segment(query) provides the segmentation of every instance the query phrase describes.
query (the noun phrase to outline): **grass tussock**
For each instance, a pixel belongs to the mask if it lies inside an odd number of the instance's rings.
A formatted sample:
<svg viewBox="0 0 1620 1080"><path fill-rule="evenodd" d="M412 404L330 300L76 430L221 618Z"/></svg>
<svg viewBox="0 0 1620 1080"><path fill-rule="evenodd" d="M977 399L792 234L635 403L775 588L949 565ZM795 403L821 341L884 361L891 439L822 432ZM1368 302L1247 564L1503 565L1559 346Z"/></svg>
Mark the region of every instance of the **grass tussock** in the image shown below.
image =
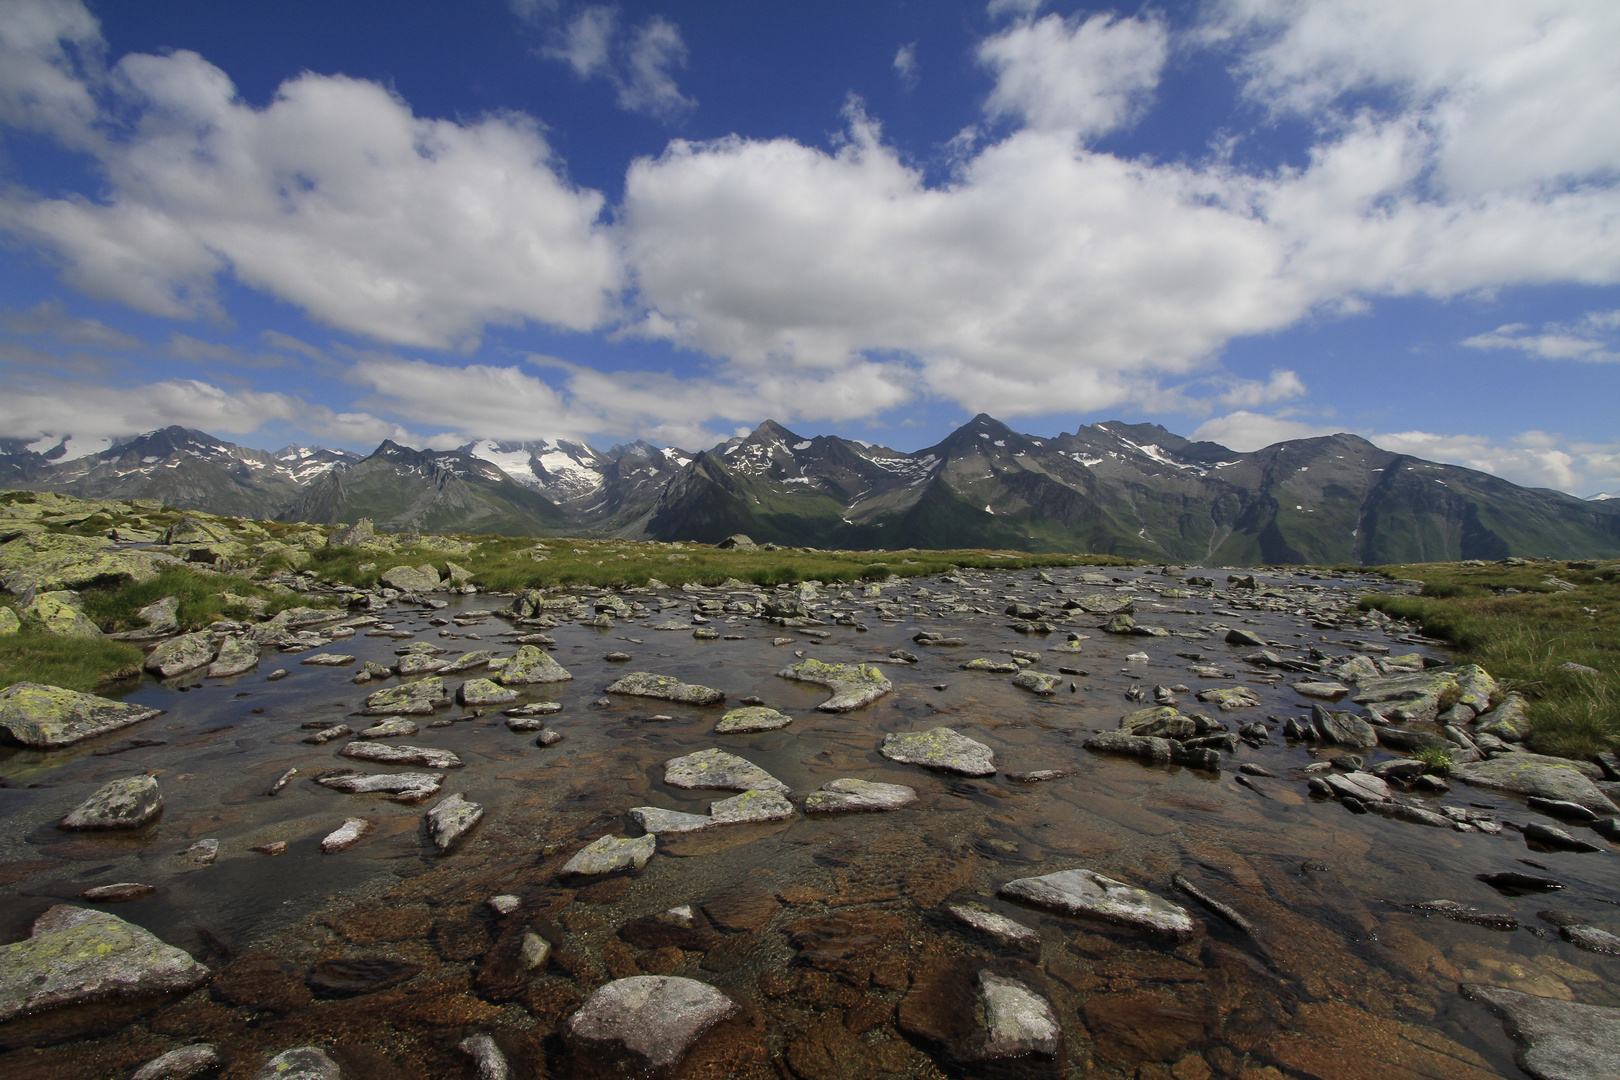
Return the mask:
<svg viewBox="0 0 1620 1080"><path fill-rule="evenodd" d="M1423 581L1420 596L1367 596L1361 606L1422 623L1425 633L1449 640L1458 647L1461 661L1477 663L1531 700L1530 714L1534 727L1530 748L1543 753L1588 758L1600 751L1620 748L1620 560L1603 563L1538 561L1518 566L1499 564L1421 564L1380 568L1390 576ZM1596 674L1564 668L1571 663L1596 670Z"/></svg>
<svg viewBox="0 0 1620 1080"><path fill-rule="evenodd" d="M80 593L85 612L106 634L139 628L146 623L135 615L138 610L165 597L177 596L180 601L176 617L182 630L198 630L222 619L243 619L251 614L250 607L226 596L245 597L263 601L266 616L293 606L320 606L328 601L295 593L278 592L250 579L233 575L197 573L186 569L175 568L165 571L148 581L111 588L88 589Z"/></svg>
<svg viewBox="0 0 1620 1080"><path fill-rule="evenodd" d="M143 654L140 648L125 642L64 637L25 631L0 637L0 686L9 686L18 682L42 683L85 692L93 692L139 676Z"/></svg>

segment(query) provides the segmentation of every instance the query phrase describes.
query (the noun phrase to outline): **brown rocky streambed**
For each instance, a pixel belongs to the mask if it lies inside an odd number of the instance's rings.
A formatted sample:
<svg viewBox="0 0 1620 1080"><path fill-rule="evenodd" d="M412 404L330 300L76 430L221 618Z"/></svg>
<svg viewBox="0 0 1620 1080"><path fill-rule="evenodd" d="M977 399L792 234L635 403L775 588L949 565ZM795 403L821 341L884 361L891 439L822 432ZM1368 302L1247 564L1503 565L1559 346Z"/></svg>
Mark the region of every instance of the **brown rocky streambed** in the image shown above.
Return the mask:
<svg viewBox="0 0 1620 1080"><path fill-rule="evenodd" d="M126 727L57 749L0 748L0 1073L8 1077L125 1077L169 1051L212 1044L148 1075L587 1076L626 1062L689 1077L1446 1078L1599 1075L1620 1007L1620 871L1601 822L1615 814L1598 777L1545 765L1483 734L1467 703L1502 704L1476 675L1446 676L1444 652L1354 605L1376 577L1187 570L965 572L880 586L403 597L346 636L341 623L312 624L288 653L266 647L255 670L147 680L121 700L165 711ZM107 933L57 905L102 911L156 936L134 944L137 967L173 945L171 982L75 1002L9 1005L7 979L41 958L50 932ZM58 827L103 784L151 774L162 813L143 827L86 831ZM1493 787L1438 781L1410 756L1492 755L1473 767ZM345 773L426 778L393 785L404 800L323 785ZM588 876L560 872L603 836L641 843L608 844ZM368 662L422 673L353 683ZM690 704L629 691L680 682ZM1527 1052L1491 1010L1519 1015ZM353 844L323 843L350 818ZM379 690L417 688L367 709Z"/></svg>

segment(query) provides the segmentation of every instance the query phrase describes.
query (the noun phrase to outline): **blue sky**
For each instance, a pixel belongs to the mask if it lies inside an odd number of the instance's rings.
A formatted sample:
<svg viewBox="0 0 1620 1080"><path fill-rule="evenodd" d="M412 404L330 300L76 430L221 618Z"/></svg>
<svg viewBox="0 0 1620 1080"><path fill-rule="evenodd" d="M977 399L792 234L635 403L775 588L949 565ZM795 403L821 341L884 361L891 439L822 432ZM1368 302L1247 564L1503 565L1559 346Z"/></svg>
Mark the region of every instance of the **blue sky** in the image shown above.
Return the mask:
<svg viewBox="0 0 1620 1080"><path fill-rule="evenodd" d="M224 4L202 0L0 0L0 437L73 440L76 448L178 422L253 447L319 443L367 451L383 438L443 448L479 438L657 442L697 449L772 417L805 434L833 433L915 450L982 410L1034 434L1117 417L1249 449L1284 438L1351 430L1387 447L1586 495L1620 486L1620 5L1550 0L1262 0L1135 6L994 2L590 4L561 0Z"/></svg>

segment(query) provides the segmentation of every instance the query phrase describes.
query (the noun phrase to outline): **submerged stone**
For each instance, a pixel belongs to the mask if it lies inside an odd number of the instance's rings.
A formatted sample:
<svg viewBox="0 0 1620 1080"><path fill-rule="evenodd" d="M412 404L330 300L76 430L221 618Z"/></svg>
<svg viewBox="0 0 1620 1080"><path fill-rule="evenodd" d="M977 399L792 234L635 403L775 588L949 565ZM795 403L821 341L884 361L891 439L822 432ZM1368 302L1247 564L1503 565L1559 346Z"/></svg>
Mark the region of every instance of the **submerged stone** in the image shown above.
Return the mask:
<svg viewBox="0 0 1620 1080"><path fill-rule="evenodd" d="M467 801L461 793L456 793L439 802L426 813L425 818L429 836L440 853L446 853L458 843L482 818L484 811L481 805Z"/></svg>
<svg viewBox="0 0 1620 1080"><path fill-rule="evenodd" d="M438 748L420 747L401 744L393 745L365 742L350 742L339 752L342 757L388 764L418 765L434 769L460 768L465 764L454 752Z"/></svg>
<svg viewBox="0 0 1620 1080"><path fill-rule="evenodd" d="M605 1056L622 1063L624 1072L669 1070L678 1065L705 1031L738 1012L741 1007L715 988L695 980L672 976L636 976L613 981L598 989L566 1023L567 1034L579 1052Z"/></svg>
<svg viewBox="0 0 1620 1080"><path fill-rule="evenodd" d="M1521 1046L1516 1056L1521 1067L1538 1080L1590 1080L1620 1076L1620 1008L1587 1005L1528 994L1506 988L1465 983L1460 988L1463 995L1481 1003L1503 1020L1506 1031Z"/></svg>
<svg viewBox="0 0 1620 1080"><path fill-rule="evenodd" d="M322 1049L312 1046L304 1046L286 1050L270 1059L263 1068L251 1080L342 1080L342 1073L338 1065Z"/></svg>
<svg viewBox="0 0 1620 1080"><path fill-rule="evenodd" d="M1602 816L1614 815L1617 807L1578 767L1576 762L1516 752L1482 761L1453 765L1451 777L1474 786L1537 796L1552 800L1572 802Z"/></svg>
<svg viewBox="0 0 1620 1080"><path fill-rule="evenodd" d="M1151 893L1083 868L1076 868L1038 877L1016 879L1001 886L1000 895L1071 915L1089 916L1183 939L1191 937L1195 930L1195 922L1186 910Z"/></svg>

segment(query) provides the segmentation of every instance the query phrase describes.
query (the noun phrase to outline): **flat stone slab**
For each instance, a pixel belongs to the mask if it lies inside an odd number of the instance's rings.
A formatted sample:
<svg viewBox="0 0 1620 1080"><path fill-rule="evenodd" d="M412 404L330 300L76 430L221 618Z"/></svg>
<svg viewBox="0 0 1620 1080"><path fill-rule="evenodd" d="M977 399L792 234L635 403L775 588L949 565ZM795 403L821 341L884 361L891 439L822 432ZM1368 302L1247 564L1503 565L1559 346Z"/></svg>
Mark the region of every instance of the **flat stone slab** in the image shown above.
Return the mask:
<svg viewBox="0 0 1620 1080"><path fill-rule="evenodd" d="M389 744L366 742L352 742L345 745L339 753L342 757L387 764L418 765L434 769L462 768L465 763L452 751L436 748L419 747L403 744Z"/></svg>
<svg viewBox="0 0 1620 1080"><path fill-rule="evenodd" d="M569 681L574 677L549 653L535 645L524 645L501 668L494 680L505 686L542 684Z"/></svg>
<svg viewBox="0 0 1620 1080"><path fill-rule="evenodd" d="M33 922L29 938L0 948L0 1023L70 1006L123 1001L192 990L212 977L210 971L182 950L169 945L142 928L103 911L62 904L49 908Z"/></svg>
<svg viewBox="0 0 1620 1080"><path fill-rule="evenodd" d="M18 682L0 692L0 726L13 738L24 745L40 750L66 746L138 723L161 714L164 710L115 701L95 695L42 684Z"/></svg>
<svg viewBox="0 0 1620 1080"><path fill-rule="evenodd" d="M335 1061L319 1048L312 1046L304 1046L290 1049L276 1054L251 1080L342 1080L341 1070Z"/></svg>
<svg viewBox="0 0 1620 1080"><path fill-rule="evenodd" d="M1616 805L1572 762L1562 762L1558 759L1522 754L1506 754L1491 759L1454 765L1450 774L1452 778L1479 787L1574 803L1602 816L1611 816L1617 813Z"/></svg>
<svg viewBox="0 0 1620 1080"><path fill-rule="evenodd" d="M618 679L606 688L608 693L668 700L676 703L702 706L719 704L725 700L725 694L720 690L696 684L688 684L672 677L648 672L632 672Z"/></svg>
<svg viewBox="0 0 1620 1080"><path fill-rule="evenodd" d="M1000 887L1000 895L1066 914L1092 917L1182 939L1190 938L1195 931L1194 919L1186 910L1152 893L1083 868L1076 868L1047 875L1013 880Z"/></svg>
<svg viewBox="0 0 1620 1080"><path fill-rule="evenodd" d="M1335 682L1303 681L1292 685L1292 689L1297 693L1306 697L1329 700L1337 699L1349 693L1351 688Z"/></svg>
<svg viewBox="0 0 1620 1080"><path fill-rule="evenodd" d="M973 1055L980 1060L998 1060L1034 1055L1055 1058L1062 1044L1062 1027L1050 1002L1021 982L986 971L979 975L980 990L985 1010L985 1031L982 1043Z"/></svg>
<svg viewBox="0 0 1620 1080"><path fill-rule="evenodd" d="M712 748L668 760L665 764L665 783L680 788L713 788L744 791L754 790L771 791L787 794L791 789L758 766L742 758L716 748Z"/></svg>
<svg viewBox="0 0 1620 1080"><path fill-rule="evenodd" d="M354 774L319 778L316 783L333 790L353 794L382 793L393 795L416 795L411 801L422 801L438 792L444 779L443 774L420 773L392 773L388 774Z"/></svg>
<svg viewBox="0 0 1620 1080"><path fill-rule="evenodd" d="M215 1046L208 1043L197 1043L164 1054L146 1063L131 1076L129 1080L190 1080L224 1064Z"/></svg>
<svg viewBox="0 0 1620 1080"><path fill-rule="evenodd" d="M1062 676L1025 670L1013 675L1010 681L1013 686L1041 696L1051 696L1061 689L1063 682Z"/></svg>
<svg viewBox="0 0 1620 1080"><path fill-rule="evenodd" d="M627 816L646 833L656 835L668 833L677 834L700 831L711 827L714 823L708 815L685 812L650 806L637 806L627 811Z"/></svg>
<svg viewBox="0 0 1620 1080"><path fill-rule="evenodd" d="M757 823L792 818L796 812L791 802L781 793L765 790L747 790L736 796L711 803L709 815L700 815L648 806L631 808L627 815L650 835L688 833L725 825Z"/></svg>
<svg viewBox="0 0 1620 1080"><path fill-rule="evenodd" d="M611 982L598 989L565 1023L569 1037L582 1052L610 1055L634 1070L668 1070L678 1065L705 1031L741 1010L737 1004L715 988L695 980L672 976L636 976Z"/></svg>
<svg viewBox="0 0 1620 1080"><path fill-rule="evenodd" d="M1460 988L1463 995L1480 1003L1501 1019L1508 1034L1520 1045L1516 1057L1522 1069L1538 1080L1597 1080L1620 1076L1620 1009L1582 1004L1532 995L1505 988L1465 983Z"/></svg>
<svg viewBox="0 0 1620 1080"><path fill-rule="evenodd" d="M99 788L63 818L58 827L70 830L103 830L140 828L161 815L163 804L157 781L153 776L142 775L114 780Z"/></svg>
<svg viewBox="0 0 1620 1080"><path fill-rule="evenodd" d="M1027 953L1038 954L1041 946L1041 939L1038 933L1030 927L997 913L975 908L954 905L946 907L946 912L958 922L987 937L999 945L1018 949Z"/></svg>
<svg viewBox="0 0 1620 1080"><path fill-rule="evenodd" d="M908 786L870 781L854 778L840 778L824 784L821 789L806 796L804 804L805 813L825 813L878 812L897 810L916 802L919 798L916 790Z"/></svg>
<svg viewBox="0 0 1620 1080"><path fill-rule="evenodd" d="M390 717L354 734L357 739L371 740L384 738L407 737L417 735L420 729L416 722L400 717Z"/></svg>
<svg viewBox="0 0 1620 1080"><path fill-rule="evenodd" d="M484 811L481 805L466 800L461 793L456 793L440 801L424 815L429 836L441 854L448 852L482 819Z"/></svg>
<svg viewBox="0 0 1620 1080"><path fill-rule="evenodd" d="M812 658L807 658L778 672L779 677L823 686L832 691L832 696L815 707L820 711L837 712L850 711L864 706L893 690L892 684L878 666L859 664L831 664Z"/></svg>
<svg viewBox="0 0 1620 1080"><path fill-rule="evenodd" d="M170 639L159 644L146 658L143 665L146 671L163 678L169 678L209 666L216 656L216 649L210 635L203 631Z"/></svg>
<svg viewBox="0 0 1620 1080"><path fill-rule="evenodd" d="M373 692L366 699L362 715L380 716L395 715L427 715L433 713L437 707L450 704L443 677L434 676Z"/></svg>
<svg viewBox="0 0 1620 1080"><path fill-rule="evenodd" d="M323 838L320 845L323 853L336 853L352 847L367 833L373 828L373 824L364 818L352 817L344 820L340 827Z"/></svg>
<svg viewBox="0 0 1620 1080"><path fill-rule="evenodd" d="M232 677L243 674L257 666L260 659L260 646L250 639L239 635L230 635L221 641L216 658L207 670L206 675L211 678Z"/></svg>
<svg viewBox="0 0 1620 1080"><path fill-rule="evenodd" d="M656 836L650 834L642 837L630 838L609 835L601 837L576 853L558 872L562 875L596 876L630 868L642 869L656 852Z"/></svg>
<svg viewBox="0 0 1620 1080"><path fill-rule="evenodd" d="M469 707L506 704L517 700L518 692L512 689L500 686L489 678L477 678L465 681L456 693L461 705Z"/></svg>
<svg viewBox="0 0 1620 1080"><path fill-rule="evenodd" d="M1199 701L1215 705L1223 711L1233 711L1239 709L1259 706L1261 702L1255 691L1246 687L1236 686L1223 688L1209 688L1201 691L1196 695Z"/></svg>
<svg viewBox="0 0 1620 1080"><path fill-rule="evenodd" d="M727 711L722 717L714 730L718 734L747 733L774 730L785 727L792 723L792 717L770 708L761 706L749 706Z"/></svg>
<svg viewBox="0 0 1620 1080"><path fill-rule="evenodd" d="M887 734L878 750L884 757L903 763L933 768L968 776L987 776L995 774L994 755L991 748L945 726L919 732Z"/></svg>

